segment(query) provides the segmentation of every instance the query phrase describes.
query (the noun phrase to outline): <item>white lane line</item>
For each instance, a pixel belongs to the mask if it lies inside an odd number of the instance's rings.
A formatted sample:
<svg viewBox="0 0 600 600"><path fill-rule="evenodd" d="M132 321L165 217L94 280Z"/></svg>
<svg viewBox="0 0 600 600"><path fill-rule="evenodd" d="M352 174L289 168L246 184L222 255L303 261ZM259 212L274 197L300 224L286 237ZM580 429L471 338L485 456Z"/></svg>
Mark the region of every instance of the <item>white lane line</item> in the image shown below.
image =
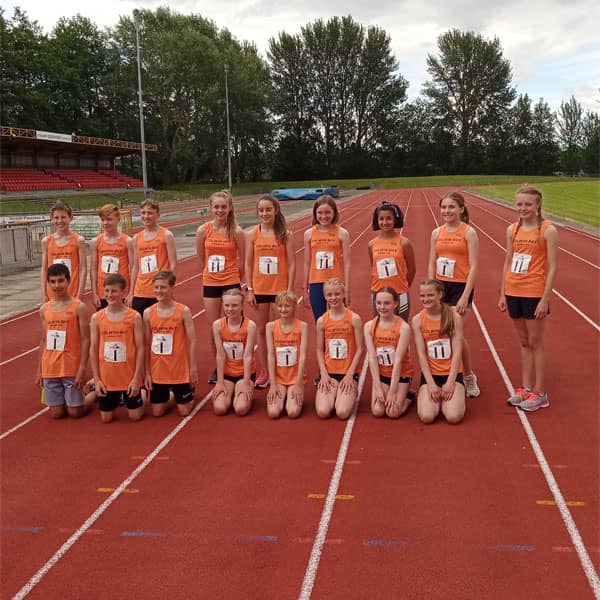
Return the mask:
<svg viewBox="0 0 600 600"><path fill-rule="evenodd" d="M547 460L528 419L526 413L514 407L528 438L529 442L548 485L565 526L575 548L582 567L596 599L600 599L600 580L584 544L581 536ZM485 339L509 394L514 396L514 388L503 365L475 303L473 303L473 310Z"/></svg>
<svg viewBox="0 0 600 600"><path fill-rule="evenodd" d="M0 440L1 440L30 422L34 420L49 410L47 406L46 407L37 412L18 424L12 428L0 434Z"/></svg>
<svg viewBox="0 0 600 600"><path fill-rule="evenodd" d="M557 296L571 308L575 312L587 322L595 329L600 332L600 325L597 323L585 313L570 301L556 289L552 287L552 292ZM500 244L486 232L478 225L471 221L471 225L473 226L489 239L499 248L504 252L506 252L505 248Z"/></svg>
<svg viewBox="0 0 600 600"><path fill-rule="evenodd" d="M39 345L38 345L34 347L17 355L2 362L0 362L0 367L10 363L31 353L39 349Z"/></svg>
<svg viewBox="0 0 600 600"><path fill-rule="evenodd" d="M586 264L600 271L600 265L595 264L580 256L566 249L559 245L559 249L565 253ZM474 207L493 216L498 219L508 224L514 222L505 218L490 210L476 204L473 204ZM566 227L559 223L553 222L555 226L566 228L570 231L577 231L570 228ZM480 199L488 202L490 201L479 196L474 196ZM505 207L516 212L515 209L509 206ZM597 241L598 241L598 238L591 238ZM468 194L472 196L475 194Z"/></svg>
<svg viewBox="0 0 600 600"><path fill-rule="evenodd" d="M42 567L38 570L13 598L13 600L20 600L26 597L50 570L103 514L119 497L156 457L194 417L211 396L212 390L195 406L191 413L180 422L130 474L114 491L86 520L67 540Z"/></svg>
<svg viewBox="0 0 600 600"><path fill-rule="evenodd" d="M358 390L357 399L346 425L326 497L324 506L311 552L299 596L299 600L306 600L310 598L317 572L330 521L332 516L335 500L339 486L347 453L366 376L368 364L368 355L365 356L358 384ZM372 226L368 225L351 244L351 246Z"/></svg>
<svg viewBox="0 0 600 600"><path fill-rule="evenodd" d="M366 376L368 359L366 355L358 384L358 396L352 412L347 422L330 482L322 513L302 584L299 600L306 600L310 599L323 549L332 515L336 497L341 479L348 449Z"/></svg>

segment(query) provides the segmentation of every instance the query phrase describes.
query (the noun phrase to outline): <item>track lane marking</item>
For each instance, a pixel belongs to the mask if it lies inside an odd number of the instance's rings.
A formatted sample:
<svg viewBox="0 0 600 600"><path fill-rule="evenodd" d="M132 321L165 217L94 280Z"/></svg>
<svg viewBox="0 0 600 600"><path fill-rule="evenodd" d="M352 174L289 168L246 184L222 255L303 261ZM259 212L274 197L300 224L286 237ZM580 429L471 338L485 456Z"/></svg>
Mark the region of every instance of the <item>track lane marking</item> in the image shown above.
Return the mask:
<svg viewBox="0 0 600 600"><path fill-rule="evenodd" d="M528 419L526 413L515 406L515 410L528 438L531 447L551 492L564 524L576 550L583 569L596 599L600 600L600 580L584 544L581 536L547 460ZM505 368L498 354L475 302L473 302L472 309L504 383L510 396L514 395L514 388ZM426 196L425 198L433 218L437 224L437 220ZM494 239L487 235L497 245L501 247ZM477 227L484 233L482 229Z"/></svg>
<svg viewBox="0 0 600 600"><path fill-rule="evenodd" d="M571 540L577 552L581 565L596 599L600 599L600 579L590 558L576 524L570 512L567 504L530 423L526 413L515 407L516 412L521 423L547 483ZM510 395L514 395L514 387L500 358L475 303L473 303L473 310L485 339L489 347L499 372Z"/></svg>
<svg viewBox="0 0 600 600"><path fill-rule="evenodd" d="M20 600L26 597L52 568L103 514L125 491L129 486L150 464L154 459L194 417L206 403L212 394L212 389L194 408L191 413L180 422L154 449L139 466L131 472L111 494L62 545L52 556L28 581L14 596L12 600Z"/></svg>

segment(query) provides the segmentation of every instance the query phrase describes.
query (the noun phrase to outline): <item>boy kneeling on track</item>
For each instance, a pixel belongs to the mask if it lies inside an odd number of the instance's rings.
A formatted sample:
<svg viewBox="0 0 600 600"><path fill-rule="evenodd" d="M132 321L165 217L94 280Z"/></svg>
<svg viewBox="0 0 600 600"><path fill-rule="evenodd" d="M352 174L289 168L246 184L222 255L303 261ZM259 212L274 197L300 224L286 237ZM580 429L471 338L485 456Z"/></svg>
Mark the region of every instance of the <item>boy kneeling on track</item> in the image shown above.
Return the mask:
<svg viewBox="0 0 600 600"><path fill-rule="evenodd" d="M85 412L82 390L89 351L89 319L87 309L82 301L71 296L69 292L70 278L70 269L62 263L56 263L47 268L47 284L54 298L43 304L40 310L43 332L40 348L40 355L35 382L44 389L44 400L50 411L52 418L60 418L66 415L76 418L82 417Z"/></svg>
<svg viewBox="0 0 600 600"><path fill-rule="evenodd" d="M113 420L115 410L123 400L132 421L139 421L143 416L144 408L140 390L142 380L144 352L143 339L142 318L136 310L127 307L123 302L125 296L126 280L121 274L108 275L104 282L104 290L107 307L94 314L91 321L91 341L90 356L96 394L98 395L100 412L102 421L107 423Z"/></svg>
<svg viewBox="0 0 600 600"><path fill-rule="evenodd" d="M159 271L153 278L153 287L158 303L146 309L143 317L146 349L145 356L145 385L150 394L153 416L160 417L166 413L171 392L173 393L179 415L184 417L190 414L193 406L194 388L199 382L196 361L196 339L191 312L188 307L174 300L173 294L176 277L171 271Z"/></svg>

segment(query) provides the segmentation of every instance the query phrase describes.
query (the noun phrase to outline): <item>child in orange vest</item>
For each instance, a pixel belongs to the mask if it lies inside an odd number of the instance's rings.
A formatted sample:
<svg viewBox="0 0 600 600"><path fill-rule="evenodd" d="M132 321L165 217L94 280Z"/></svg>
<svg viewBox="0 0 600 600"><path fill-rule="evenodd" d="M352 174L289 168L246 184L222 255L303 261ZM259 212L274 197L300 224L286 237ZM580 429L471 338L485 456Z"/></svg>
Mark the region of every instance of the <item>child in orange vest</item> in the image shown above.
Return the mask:
<svg viewBox="0 0 600 600"><path fill-rule="evenodd" d="M320 376L315 399L316 412L322 418L329 418L334 410L339 419L349 419L358 397L358 369L364 346L362 326L360 316L344 306L345 288L343 281L335 278L325 282L324 287L325 296L329 309L316 322L316 333L317 359L320 371Z"/></svg>
<svg viewBox="0 0 600 600"><path fill-rule="evenodd" d="M92 302L96 309L106 308L107 302L104 297L104 281L109 274L120 273L126 280L126 303L130 306L132 299L132 292L130 284L131 278L131 270L135 260L134 241L128 235L119 231L120 213L118 206L111 204L105 204L98 213L102 226L102 232L90 241L90 275L92 294Z"/></svg>
<svg viewBox="0 0 600 600"><path fill-rule="evenodd" d="M159 417L166 413L170 394L172 391L180 416L184 417L190 414L193 406L194 388L199 382L196 361L196 337L191 312L188 307L174 300L173 293L176 277L171 271L161 271L153 277L154 291L158 303L145 310L143 318L144 324L146 353L145 386L150 392L150 399L153 415Z"/></svg>
<svg viewBox="0 0 600 600"><path fill-rule="evenodd" d="M412 327L421 373L421 379L417 401L417 409L419 417L423 423L432 423L441 412L445 417L448 423L457 424L463 419L465 412L465 390L463 381L461 357L463 336L462 317L448 305L442 302L445 286L438 280L426 280L420 283L419 294L424 309L412 319Z"/></svg>
<svg viewBox="0 0 600 600"><path fill-rule="evenodd" d="M288 417L297 418L301 414L304 397L304 385L306 381L306 374L305 370L308 327L306 323L297 319L295 315L298 301L296 294L291 291L282 291L277 295L275 304L280 316L278 320L268 323L266 327L266 339L267 343L270 386L267 396L267 411L270 418L278 418L285 407Z"/></svg>
<svg viewBox="0 0 600 600"><path fill-rule="evenodd" d="M254 383L256 375L254 348L256 341L256 324L251 320L246 318L243 313L243 294L239 288L232 288L223 293L222 300L225 317L214 321L213 326L213 333L216 349L217 379L212 398L214 412L218 415L225 415L233 404L234 413L241 416L246 415L252 407Z"/></svg>
<svg viewBox="0 0 600 600"><path fill-rule="evenodd" d="M69 292L70 276L70 269L62 263L53 263L47 270L47 282L53 299L43 304L40 310L43 332L40 348L40 357L37 370L36 383L43 387L45 404L49 407L52 418L60 418L66 415L76 418L81 417L85 411L82 391L89 350L89 320L87 308L82 301L71 296Z"/></svg>
<svg viewBox="0 0 600 600"><path fill-rule="evenodd" d="M364 334L372 380L371 405L372 414L377 417L387 416L391 418L397 418L403 415L409 407L411 402L408 395L413 369L410 357L409 348L411 333L409 325L396 313L399 303L399 297L395 290L389 287L382 287L375 295L375 304L378 314L376 318L366 323L364 327Z"/></svg>
<svg viewBox="0 0 600 600"><path fill-rule="evenodd" d="M117 273L106 278L104 282L104 293L108 306L93 315L91 321L91 348L90 353L95 389L98 399L101 418L104 423L112 422L114 416L114 412L123 401L127 409L129 417L132 421L138 421L143 417L144 409L143 402L140 392L143 376L144 353L142 319L138 312L124 304L126 282L124 277Z"/></svg>
<svg viewBox="0 0 600 600"><path fill-rule="evenodd" d="M70 225L73 219L72 210L68 204L58 200L51 209L51 218L55 231L42 239L42 252L41 283L42 297L44 301L52 299L54 295L47 281L47 270L50 265L59 263L65 265L70 272L69 295L74 298L80 298L84 290L87 273L87 265L85 241L82 236L70 230Z"/></svg>

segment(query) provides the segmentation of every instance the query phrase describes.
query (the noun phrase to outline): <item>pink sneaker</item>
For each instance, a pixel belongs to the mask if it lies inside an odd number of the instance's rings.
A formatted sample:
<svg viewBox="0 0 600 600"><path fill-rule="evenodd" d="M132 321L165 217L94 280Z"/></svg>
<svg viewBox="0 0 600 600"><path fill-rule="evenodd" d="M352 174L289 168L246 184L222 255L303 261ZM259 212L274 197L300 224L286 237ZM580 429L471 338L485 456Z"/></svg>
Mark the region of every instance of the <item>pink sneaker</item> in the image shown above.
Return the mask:
<svg viewBox="0 0 600 600"><path fill-rule="evenodd" d="M262 389L268 387L269 383L269 378L267 370L264 369L259 372L255 382L255 386L256 388L260 388Z"/></svg>

